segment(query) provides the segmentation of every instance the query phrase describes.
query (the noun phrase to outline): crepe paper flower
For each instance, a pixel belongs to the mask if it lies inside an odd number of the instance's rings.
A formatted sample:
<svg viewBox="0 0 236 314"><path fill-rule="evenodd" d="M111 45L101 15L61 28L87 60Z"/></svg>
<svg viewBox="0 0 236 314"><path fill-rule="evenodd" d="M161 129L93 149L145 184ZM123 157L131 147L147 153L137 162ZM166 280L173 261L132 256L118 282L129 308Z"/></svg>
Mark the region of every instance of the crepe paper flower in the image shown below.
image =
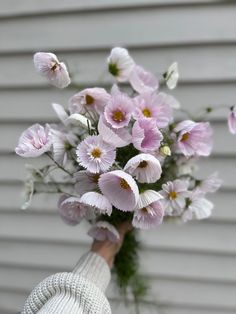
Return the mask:
<svg viewBox="0 0 236 314"><path fill-rule="evenodd" d="M105 116L101 115L98 124L98 131L100 135L103 139L106 142L115 146L116 147L122 147L126 146L130 144L132 140L132 137L128 130L124 128L115 129L111 127L104 117Z"/></svg>
<svg viewBox="0 0 236 314"><path fill-rule="evenodd" d="M100 214L106 214L110 216L112 212L112 206L108 199L103 195L99 193L95 192L91 191L93 192L88 192L82 195L80 199L80 202L85 205L90 206L96 211Z"/></svg>
<svg viewBox="0 0 236 314"><path fill-rule="evenodd" d="M16 154L17 154L22 157L37 157L41 155L50 150L52 142L51 143L51 138L48 126L44 127L39 124L35 124L30 127L24 131L20 137L17 147L15 149Z"/></svg>
<svg viewBox="0 0 236 314"><path fill-rule="evenodd" d="M86 213L88 209L88 207L81 203L79 197L68 197L68 196L64 194L59 198L58 205L58 210L59 214L64 222L70 225L75 225L79 224L86 215Z"/></svg>
<svg viewBox="0 0 236 314"><path fill-rule="evenodd" d="M98 241L103 241L108 240L111 242L115 243L119 242L120 238L120 236L116 228L111 224L105 221L99 221L94 225L92 226L88 232L88 235L97 240Z"/></svg>
<svg viewBox="0 0 236 314"><path fill-rule="evenodd" d="M104 116L107 122L114 128L121 128L128 125L130 121L133 110L133 105L132 101L126 94L120 93L112 96L109 101L104 111Z"/></svg>
<svg viewBox="0 0 236 314"><path fill-rule="evenodd" d="M235 134L236 134L236 106L232 106L234 107L231 107L231 109L230 113L228 117L228 125L230 133Z"/></svg>
<svg viewBox="0 0 236 314"><path fill-rule="evenodd" d="M111 51L110 55L107 60L109 72L116 78L118 82L122 82L127 81L127 80L134 65L135 64L129 53L127 49L119 47L114 47Z"/></svg>
<svg viewBox="0 0 236 314"><path fill-rule="evenodd" d="M42 52L38 52L34 54L34 64L36 69L40 74L48 79L51 84L59 88L63 88L67 87L70 83L71 82L68 71L66 66L63 62L59 62L59 61L56 55L52 53Z"/></svg>
<svg viewBox="0 0 236 314"><path fill-rule="evenodd" d="M209 177L204 180L199 181L198 186L197 184L196 190L203 193L213 193L217 191L221 186L222 185L222 181L219 177L217 172L214 173L209 176Z"/></svg>
<svg viewBox="0 0 236 314"><path fill-rule="evenodd" d="M213 203L206 199L203 194L198 191L195 191L190 194L188 201L189 203L187 210L186 209L181 217L184 222L195 219L199 220L201 219L205 219L211 216L213 207L214 207Z"/></svg>
<svg viewBox="0 0 236 314"><path fill-rule="evenodd" d="M163 200L162 200L166 215L179 215L183 210L185 206L186 202L186 198L189 194L188 190L189 182L186 180L181 180L177 179L173 181L168 181L168 182L162 185L162 191L159 193L163 196Z"/></svg>
<svg viewBox="0 0 236 314"><path fill-rule="evenodd" d="M65 167L70 156L71 149L76 146L78 141L77 138L74 133L70 132L65 132L57 130L56 130L52 128L51 131L52 144L53 152L53 157L55 161L64 167Z"/></svg>
<svg viewBox="0 0 236 314"><path fill-rule="evenodd" d="M172 111L163 94L147 93L145 93L134 98L135 109L133 115L134 119L147 118L152 118L156 120L156 123L159 128L164 128L173 120Z"/></svg>
<svg viewBox="0 0 236 314"><path fill-rule="evenodd" d="M186 156L191 156L195 155L202 156L209 156L211 152L212 148L212 130L208 122L202 122L196 123L190 120L186 120L181 122L176 126L174 130L178 135L176 147L178 152L179 152Z"/></svg>
<svg viewBox="0 0 236 314"><path fill-rule="evenodd" d="M170 89L174 89L176 87L179 77L178 66L177 62L175 62L171 64L167 71L167 72L164 73L163 76L166 82L168 88Z"/></svg>
<svg viewBox="0 0 236 314"><path fill-rule="evenodd" d="M68 115L64 108L60 104L54 103L52 103L52 106L57 115L61 122L65 125L68 118Z"/></svg>
<svg viewBox="0 0 236 314"><path fill-rule="evenodd" d="M148 190L142 193L141 192L139 199L138 204L134 212L133 220L132 221L132 225L137 228L144 229L148 229L153 228L158 226L162 223L164 215L164 209L162 204L159 200L163 198L162 197L158 192L152 190Z"/></svg>
<svg viewBox="0 0 236 314"><path fill-rule="evenodd" d="M94 173L105 172L111 167L115 160L116 154L114 146L103 141L102 136L89 136L84 140L77 146L76 153L78 158L77 159L80 165L87 169L89 172Z"/></svg>
<svg viewBox="0 0 236 314"><path fill-rule="evenodd" d="M145 70L145 69L138 65L135 65L132 70L129 77L129 81L131 85L135 91L141 94L147 92L153 92L157 90L159 86L159 83L157 79L152 73Z"/></svg>
<svg viewBox="0 0 236 314"><path fill-rule="evenodd" d="M125 211L133 211L138 201L139 196L139 192L138 187L134 179L128 174L123 171L119 170L115 170L107 173L101 174L98 183L99 187L101 191L116 208Z"/></svg>
<svg viewBox="0 0 236 314"><path fill-rule="evenodd" d="M92 191L98 190L98 180L100 176L100 174L98 173L91 173L85 170L80 170L74 174L75 184L75 191L80 195L82 195L87 192Z"/></svg>
<svg viewBox="0 0 236 314"><path fill-rule="evenodd" d="M76 94L69 100L69 110L71 114L76 113L84 114L88 111L95 111L100 114L104 111L104 107L105 107L110 98L110 96L106 91L104 88L93 87L95 88L87 88Z"/></svg>
<svg viewBox="0 0 236 314"><path fill-rule="evenodd" d="M124 168L124 170L136 178L136 180L140 182L141 183L153 183L160 179L162 171L162 169L159 160L158 160L153 156L149 154L146 154L142 153L144 154L139 154L130 159L127 163Z"/></svg>
<svg viewBox="0 0 236 314"><path fill-rule="evenodd" d="M147 118L143 118L138 120L134 123L132 130L132 141L135 148L143 152L148 152L153 151L160 147L161 142L163 138L162 134L157 127L155 119Z"/></svg>

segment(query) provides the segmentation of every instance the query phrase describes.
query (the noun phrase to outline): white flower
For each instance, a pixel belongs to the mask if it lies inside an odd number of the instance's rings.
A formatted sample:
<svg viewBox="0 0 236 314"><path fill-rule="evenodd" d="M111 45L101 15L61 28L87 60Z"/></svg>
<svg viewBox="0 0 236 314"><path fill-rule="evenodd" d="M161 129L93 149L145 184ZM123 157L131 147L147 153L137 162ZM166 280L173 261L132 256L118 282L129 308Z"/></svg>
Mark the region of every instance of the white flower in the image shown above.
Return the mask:
<svg viewBox="0 0 236 314"><path fill-rule="evenodd" d="M127 80L134 65L135 64L133 60L130 56L127 49L118 47L116 47L111 50L110 56L107 58L109 72L115 77L116 77L117 81L122 82L127 81Z"/></svg>
<svg viewBox="0 0 236 314"><path fill-rule="evenodd" d="M165 72L163 76L169 89L174 89L176 87L179 77L178 66L177 62L175 62L171 64L167 71L168 72Z"/></svg>
<svg viewBox="0 0 236 314"><path fill-rule="evenodd" d="M181 218L185 222L189 220L198 219L196 220L205 219L212 215L212 210L214 206L213 203L206 199L203 194L198 191L195 191L190 194L189 201L190 203L188 207L184 212Z"/></svg>
<svg viewBox="0 0 236 314"><path fill-rule="evenodd" d="M186 203L185 199L188 195L188 191L187 191L189 184L190 183L186 180L180 180L178 179L173 181L169 181L161 186L163 190L159 193L165 198L162 201L164 205L166 214L169 215L178 215L182 212L184 208Z"/></svg>
<svg viewBox="0 0 236 314"><path fill-rule="evenodd" d="M88 192L84 194L83 194L80 200L81 203L87 206L91 206L96 212L97 210L99 214L106 214L110 216L112 212L112 206L111 204L105 196L99 193L95 192Z"/></svg>

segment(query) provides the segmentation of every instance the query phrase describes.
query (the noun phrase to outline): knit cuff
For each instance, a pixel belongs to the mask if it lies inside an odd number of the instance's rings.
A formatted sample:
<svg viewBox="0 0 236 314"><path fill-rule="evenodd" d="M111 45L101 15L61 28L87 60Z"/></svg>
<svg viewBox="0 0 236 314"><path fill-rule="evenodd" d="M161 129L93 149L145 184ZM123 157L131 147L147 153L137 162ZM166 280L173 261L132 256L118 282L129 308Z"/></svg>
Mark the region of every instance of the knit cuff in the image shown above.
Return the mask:
<svg viewBox="0 0 236 314"><path fill-rule="evenodd" d="M93 252L88 252L82 256L75 267L72 272L75 274L80 275L84 277L95 284L98 288L104 292L105 292L106 289L110 281L111 275L110 269L107 263L104 258L103 258L99 255Z"/></svg>

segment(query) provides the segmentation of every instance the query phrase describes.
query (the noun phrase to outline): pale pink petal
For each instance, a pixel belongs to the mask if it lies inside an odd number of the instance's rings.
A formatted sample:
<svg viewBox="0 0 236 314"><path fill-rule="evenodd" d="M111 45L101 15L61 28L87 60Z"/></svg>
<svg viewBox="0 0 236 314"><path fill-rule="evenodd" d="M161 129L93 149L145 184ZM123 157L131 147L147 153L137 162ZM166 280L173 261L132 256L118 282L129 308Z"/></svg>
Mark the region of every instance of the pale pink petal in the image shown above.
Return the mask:
<svg viewBox="0 0 236 314"><path fill-rule="evenodd" d="M160 163L155 157L149 154L138 154L129 160L126 165L125 164L124 170L136 178L138 182L145 183L153 183L160 179L162 171Z"/></svg>
<svg viewBox="0 0 236 314"><path fill-rule="evenodd" d="M76 197L69 197L66 195L62 195L59 200L58 203L58 211L60 215L64 222L70 225L76 225L81 222L81 220L85 217L87 209L82 203L81 205L80 199Z"/></svg>
<svg viewBox="0 0 236 314"><path fill-rule="evenodd" d="M129 79L130 83L134 90L138 92L138 93L153 92L157 90L159 86L159 83L157 79L152 73L145 70L145 69L138 65L135 65L132 70L130 74Z"/></svg>
<svg viewBox="0 0 236 314"><path fill-rule="evenodd" d="M63 88L67 87L70 83L70 78L65 64L59 61L56 55L52 53L40 52L39 52L34 55L34 64L36 69L42 76L46 77L51 84L59 88Z"/></svg>
<svg viewBox="0 0 236 314"><path fill-rule="evenodd" d="M20 155L22 157L37 157L41 155L50 150L52 144L50 135L49 128L48 126L44 127L39 124L34 124L22 133L19 140L18 145L15 149L16 154Z"/></svg>
<svg viewBox="0 0 236 314"><path fill-rule="evenodd" d="M104 142L101 136L89 136L78 145L76 150L77 158L79 164L92 173L98 173L107 171L111 167L115 160L116 154L115 147L108 143Z"/></svg>
<svg viewBox="0 0 236 314"><path fill-rule="evenodd" d="M93 225L88 232L88 235L95 239L99 241L103 241L108 240L115 243L119 241L120 239L119 233L115 227L109 223L105 221L100 221Z"/></svg>
<svg viewBox="0 0 236 314"><path fill-rule="evenodd" d="M98 182L100 190L108 199L115 207L123 211L133 211L138 202L139 194L138 187L134 179L128 174L120 170L115 170L101 175Z"/></svg>
<svg viewBox="0 0 236 314"><path fill-rule="evenodd" d="M88 192L84 194L83 194L80 200L80 201L82 204L90 206L96 209L97 209L100 214L106 214L110 216L112 212L112 206L111 204L105 196L99 193L95 192Z"/></svg>
<svg viewBox="0 0 236 314"><path fill-rule="evenodd" d="M103 116L100 116L100 118L98 124L98 129L99 133L102 137L104 141L115 146L116 147L123 147L129 145L131 142L132 137L128 130L124 128L120 129L114 129L110 126L108 124Z"/></svg>

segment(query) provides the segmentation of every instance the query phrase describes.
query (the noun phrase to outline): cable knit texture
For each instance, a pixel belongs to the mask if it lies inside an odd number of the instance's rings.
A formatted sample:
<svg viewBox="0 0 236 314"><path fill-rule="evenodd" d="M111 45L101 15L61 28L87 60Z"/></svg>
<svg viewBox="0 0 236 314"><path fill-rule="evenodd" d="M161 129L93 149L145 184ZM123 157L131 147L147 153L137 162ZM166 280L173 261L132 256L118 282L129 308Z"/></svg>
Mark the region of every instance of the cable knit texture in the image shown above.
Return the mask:
<svg viewBox="0 0 236 314"><path fill-rule="evenodd" d="M22 314L31 314L35 313L46 314L84 314L88 313L93 314L111 314L110 304L104 294L110 280L110 270L104 259L95 253L90 252L82 256L72 273L57 273L45 279L35 287L26 301Z"/></svg>

